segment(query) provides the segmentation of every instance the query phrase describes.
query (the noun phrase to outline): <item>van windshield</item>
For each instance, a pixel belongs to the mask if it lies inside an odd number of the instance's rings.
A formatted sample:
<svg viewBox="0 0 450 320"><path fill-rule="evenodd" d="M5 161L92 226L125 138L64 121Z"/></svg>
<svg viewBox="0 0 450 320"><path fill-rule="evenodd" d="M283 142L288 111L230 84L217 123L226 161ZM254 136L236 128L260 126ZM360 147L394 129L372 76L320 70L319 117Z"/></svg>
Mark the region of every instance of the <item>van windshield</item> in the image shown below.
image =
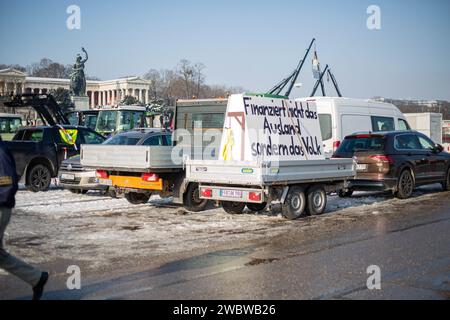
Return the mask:
<svg viewBox="0 0 450 320"><path fill-rule="evenodd" d="M336 154L353 154L358 151L384 150L385 142L385 138L378 136L365 136L363 137L353 136L351 137L346 137L338 149L337 148Z"/></svg>

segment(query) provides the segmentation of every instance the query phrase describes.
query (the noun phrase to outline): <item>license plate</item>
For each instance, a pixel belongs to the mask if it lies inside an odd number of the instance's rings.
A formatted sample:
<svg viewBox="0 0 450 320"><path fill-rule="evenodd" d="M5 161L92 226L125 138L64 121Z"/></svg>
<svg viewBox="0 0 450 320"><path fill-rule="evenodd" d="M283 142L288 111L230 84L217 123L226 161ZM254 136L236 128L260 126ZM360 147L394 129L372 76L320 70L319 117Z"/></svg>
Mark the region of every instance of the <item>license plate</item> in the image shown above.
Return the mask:
<svg viewBox="0 0 450 320"><path fill-rule="evenodd" d="M102 185L112 186L112 180L108 179L97 179L97 183L98 183Z"/></svg>
<svg viewBox="0 0 450 320"><path fill-rule="evenodd" d="M359 171L366 171L368 166L366 165L368 164L357 164L356 166L356 170Z"/></svg>
<svg viewBox="0 0 450 320"><path fill-rule="evenodd" d="M243 192L239 190L221 189L220 192L221 197L232 198L242 198L243 194Z"/></svg>
<svg viewBox="0 0 450 320"><path fill-rule="evenodd" d="M75 180L75 175L71 174L61 174L61 179L64 180Z"/></svg>

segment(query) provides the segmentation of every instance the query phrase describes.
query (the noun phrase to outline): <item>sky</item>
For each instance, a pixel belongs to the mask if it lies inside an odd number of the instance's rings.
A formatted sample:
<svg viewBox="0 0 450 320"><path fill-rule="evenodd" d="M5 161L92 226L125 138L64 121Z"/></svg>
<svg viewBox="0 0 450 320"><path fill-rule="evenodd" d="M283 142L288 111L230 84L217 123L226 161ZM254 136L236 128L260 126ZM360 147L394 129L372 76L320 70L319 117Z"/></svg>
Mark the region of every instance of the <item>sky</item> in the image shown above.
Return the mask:
<svg viewBox="0 0 450 320"><path fill-rule="evenodd" d="M125 1L111 0L0 0L0 63L27 65L46 57L64 64L73 63L76 55L84 46L90 55L85 70L90 75L106 80L128 75L142 75L149 69L173 68L183 58L205 64L206 83L242 87L251 92L265 92L291 72L302 58L311 39L316 37L316 47L322 68L329 63L344 96L366 98L377 96L411 99L450 99L450 0L339 0L297 0L247 1L129 0ZM309 55L298 80L303 86L294 89L293 96L309 96L314 83ZM70 4L79 6L81 14L81 29L69 30L66 25L69 14L65 12ZM378 5L381 15L381 30L370 30L367 26L369 5ZM326 83L327 95L336 95L330 83Z"/></svg>

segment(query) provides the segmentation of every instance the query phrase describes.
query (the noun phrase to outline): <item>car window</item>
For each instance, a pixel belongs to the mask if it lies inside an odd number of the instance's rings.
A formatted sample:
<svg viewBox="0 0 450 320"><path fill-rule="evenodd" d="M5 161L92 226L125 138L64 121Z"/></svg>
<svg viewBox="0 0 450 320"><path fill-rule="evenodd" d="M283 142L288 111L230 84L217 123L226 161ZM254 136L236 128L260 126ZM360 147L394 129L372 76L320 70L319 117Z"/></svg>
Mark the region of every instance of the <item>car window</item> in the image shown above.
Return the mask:
<svg viewBox="0 0 450 320"><path fill-rule="evenodd" d="M12 140L15 141L21 141L23 137L24 133L27 130L19 130L15 135Z"/></svg>
<svg viewBox="0 0 450 320"><path fill-rule="evenodd" d="M403 134L401 135L397 135L394 140L394 147L399 150L418 150L422 149L422 147L419 142L416 135L412 134Z"/></svg>
<svg viewBox="0 0 450 320"><path fill-rule="evenodd" d="M33 130L26 130L22 138L22 141L28 141L37 142L41 142L43 139L43 130L37 129Z"/></svg>
<svg viewBox="0 0 450 320"><path fill-rule="evenodd" d="M385 143L385 139L382 137L361 137L355 136L357 137L349 137L344 139L344 140L337 150L335 154L344 153L353 153L357 151L370 150L384 150Z"/></svg>
<svg viewBox="0 0 450 320"><path fill-rule="evenodd" d="M371 116L372 124L372 129L374 132L383 131L391 131L395 130L394 119L390 117Z"/></svg>
<svg viewBox="0 0 450 320"><path fill-rule="evenodd" d="M100 144L104 142L105 140L105 138L95 132L91 131L83 130L81 132L83 136L84 143L87 144Z"/></svg>
<svg viewBox="0 0 450 320"><path fill-rule="evenodd" d="M141 140L142 136L133 135L131 136L127 134L122 135L118 135L114 136L106 140L103 144L112 145L137 145L137 143Z"/></svg>
<svg viewBox="0 0 450 320"><path fill-rule="evenodd" d="M422 148L422 149L433 150L435 146L435 144L429 139L422 136L418 136L419 141Z"/></svg>
<svg viewBox="0 0 450 320"><path fill-rule="evenodd" d="M159 146L163 145L162 139L162 135L158 135L150 137L144 141L143 145L152 146Z"/></svg>
<svg viewBox="0 0 450 320"><path fill-rule="evenodd" d="M332 138L332 119L330 114L319 114L319 120L322 138L323 141L328 140Z"/></svg>
<svg viewBox="0 0 450 320"><path fill-rule="evenodd" d="M399 130L410 130L410 127L406 120L398 118L398 126Z"/></svg>

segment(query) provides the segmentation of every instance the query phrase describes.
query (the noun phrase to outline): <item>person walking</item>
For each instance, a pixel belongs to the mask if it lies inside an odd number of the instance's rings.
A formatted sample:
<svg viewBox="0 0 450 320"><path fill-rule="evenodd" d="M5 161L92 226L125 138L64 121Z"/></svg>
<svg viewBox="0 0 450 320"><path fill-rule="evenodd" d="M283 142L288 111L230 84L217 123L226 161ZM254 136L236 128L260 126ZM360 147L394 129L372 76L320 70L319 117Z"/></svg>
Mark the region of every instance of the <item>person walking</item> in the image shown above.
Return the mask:
<svg viewBox="0 0 450 320"><path fill-rule="evenodd" d="M5 231L10 221L12 210L15 205L15 197L18 187L18 181L14 159L10 153L7 147L2 140L0 135L0 268L16 276L30 285L33 291L33 300L40 300L49 277L48 272L43 272L36 268L11 255L5 251L3 244L3 239Z"/></svg>

